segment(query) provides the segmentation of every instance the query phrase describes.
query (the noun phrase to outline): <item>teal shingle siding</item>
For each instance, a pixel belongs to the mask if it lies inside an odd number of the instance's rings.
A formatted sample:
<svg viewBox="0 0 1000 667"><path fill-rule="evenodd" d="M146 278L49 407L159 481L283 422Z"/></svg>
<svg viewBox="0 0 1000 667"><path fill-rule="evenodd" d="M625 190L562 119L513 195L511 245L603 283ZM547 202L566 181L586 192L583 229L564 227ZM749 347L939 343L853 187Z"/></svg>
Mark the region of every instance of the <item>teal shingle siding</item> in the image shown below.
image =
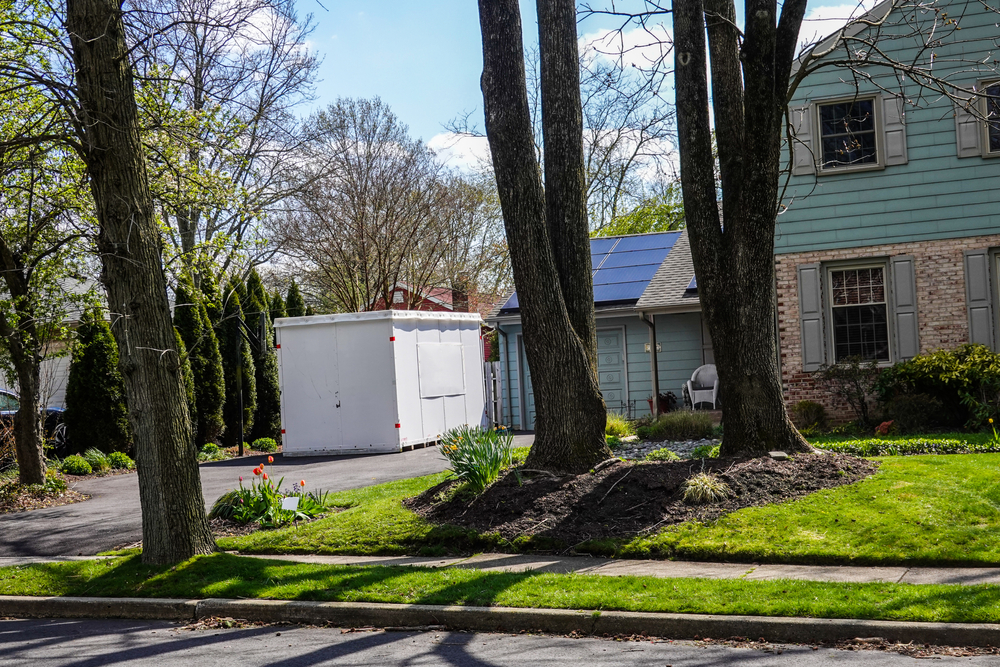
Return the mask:
<svg viewBox="0 0 1000 667"><path fill-rule="evenodd" d="M672 391L680 401L682 385L702 363L701 317L699 313L655 315L657 338L661 348L658 358L658 372L661 392ZM626 361L629 398L635 405L635 417L650 414L646 399L652 395L649 354L644 349L649 340L648 327L636 316L629 317L601 318L597 320L598 330L609 328L625 328ZM506 356L503 347L503 338L499 339L504 401L504 420L510 420L516 429L521 426L520 374L517 364L517 334L521 333L521 323L503 323L498 326L508 335ZM508 367L510 382L508 386Z"/></svg>
<svg viewBox="0 0 1000 667"><path fill-rule="evenodd" d="M881 244L976 236L997 232L1000 224L1000 158L957 158L953 102L906 81L902 90L908 99L919 99L920 108L905 105L908 163L873 171L791 177L785 200L790 208L777 218L776 253L869 246ZM969 65L952 60L982 58L995 51L998 15L981 8L980 4L955 1L949 3L949 17L965 13L959 20L962 30L934 49L936 74L968 87L989 75L957 71ZM819 70L805 79L796 92L791 106L802 106L818 100L854 94L856 88L847 71L838 67ZM906 61L916 54L911 38L894 39L880 39L880 47L900 61ZM898 91L899 86L887 68L872 67L868 70L887 90ZM891 14L883 31L889 34L902 31L898 21ZM875 86L862 80L860 93L880 92Z"/></svg>

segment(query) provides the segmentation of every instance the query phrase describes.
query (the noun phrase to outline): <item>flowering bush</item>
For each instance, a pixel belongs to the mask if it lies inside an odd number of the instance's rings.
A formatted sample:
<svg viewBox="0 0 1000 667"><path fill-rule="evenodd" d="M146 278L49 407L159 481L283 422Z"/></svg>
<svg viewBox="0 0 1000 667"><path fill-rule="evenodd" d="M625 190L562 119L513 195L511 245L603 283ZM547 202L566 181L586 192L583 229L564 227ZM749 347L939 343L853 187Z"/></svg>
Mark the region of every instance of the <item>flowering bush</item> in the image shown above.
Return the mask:
<svg viewBox="0 0 1000 667"><path fill-rule="evenodd" d="M240 524L259 523L261 527L276 528L295 520L312 518L322 513L326 509L323 493L305 493L305 480L293 485L291 492L281 492L282 478L276 484L268 475L263 464L253 469L254 476L249 487L244 486L243 477L239 477L239 488L224 493L214 504L209 514L209 518L219 518L233 521ZM296 510L282 510L283 499L294 496L299 500Z"/></svg>
<svg viewBox="0 0 1000 667"><path fill-rule="evenodd" d="M465 482L473 492L478 493L497 478L501 470L511 464L513 433L508 430L487 430L463 426L447 432L442 439L441 450L450 463L450 467L457 477Z"/></svg>

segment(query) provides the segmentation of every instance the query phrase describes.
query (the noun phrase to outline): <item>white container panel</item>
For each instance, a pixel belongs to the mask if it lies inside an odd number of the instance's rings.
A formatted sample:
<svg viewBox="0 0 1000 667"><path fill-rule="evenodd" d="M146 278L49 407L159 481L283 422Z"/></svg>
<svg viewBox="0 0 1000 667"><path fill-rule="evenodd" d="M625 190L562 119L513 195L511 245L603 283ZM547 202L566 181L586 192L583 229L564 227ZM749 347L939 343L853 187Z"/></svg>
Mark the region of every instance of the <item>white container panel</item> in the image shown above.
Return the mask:
<svg viewBox="0 0 1000 667"><path fill-rule="evenodd" d="M337 349L337 330L333 327L289 327L277 329L280 378L281 383L282 445L284 454L294 456L336 451L342 447L341 413L337 406L339 398L339 380L338 357L330 351Z"/></svg>
<svg viewBox="0 0 1000 667"><path fill-rule="evenodd" d="M337 355L340 367L340 393L343 424L342 450L381 452L401 450L397 416L394 357L391 320L384 320L346 321L337 323L338 337Z"/></svg>
<svg viewBox="0 0 1000 667"><path fill-rule="evenodd" d="M393 322L395 339L394 346L396 384L394 388L396 393L398 421L400 425L400 444L404 446L426 442L422 416L417 357L417 330L421 320L398 320Z"/></svg>

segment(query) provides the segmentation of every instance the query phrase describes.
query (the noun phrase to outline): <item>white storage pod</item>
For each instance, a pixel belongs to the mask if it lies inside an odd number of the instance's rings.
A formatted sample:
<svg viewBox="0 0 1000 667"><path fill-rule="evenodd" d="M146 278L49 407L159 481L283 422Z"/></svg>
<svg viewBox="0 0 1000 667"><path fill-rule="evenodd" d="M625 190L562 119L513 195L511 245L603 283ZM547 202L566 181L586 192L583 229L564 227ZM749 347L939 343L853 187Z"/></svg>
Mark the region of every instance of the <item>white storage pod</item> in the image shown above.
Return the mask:
<svg viewBox="0 0 1000 667"><path fill-rule="evenodd" d="M479 314L414 311L377 311L276 319L280 375L283 454L291 456L397 452L406 447L437 441L446 430L463 425L480 425L485 405Z"/></svg>

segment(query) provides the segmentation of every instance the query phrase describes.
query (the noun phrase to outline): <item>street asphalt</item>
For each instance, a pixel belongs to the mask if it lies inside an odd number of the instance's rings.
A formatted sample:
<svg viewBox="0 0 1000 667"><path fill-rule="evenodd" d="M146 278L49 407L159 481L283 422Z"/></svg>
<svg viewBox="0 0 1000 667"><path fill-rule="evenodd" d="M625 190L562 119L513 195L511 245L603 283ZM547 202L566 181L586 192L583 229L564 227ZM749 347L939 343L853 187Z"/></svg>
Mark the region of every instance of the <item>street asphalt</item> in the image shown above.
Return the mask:
<svg viewBox="0 0 1000 667"><path fill-rule="evenodd" d="M104 665L154 667L198 665L202 667L251 666L311 667L319 665L358 666L446 665L457 667L531 666L536 667L618 667L625 664L635 667L704 667L712 664L745 667L848 665L860 667L893 667L914 664L913 658L893 653L867 650L851 651L795 645L770 645L762 648L739 648L686 641L617 641L590 638L578 639L555 636L461 633L444 631L350 632L334 628L315 628L291 626L254 626L219 630L164 622L59 620L0 620L0 663L7 667L100 667ZM960 657L936 656L935 665L1000 665L998 657Z"/></svg>
<svg viewBox="0 0 1000 667"><path fill-rule="evenodd" d="M91 479L76 483L70 488L92 496L90 500L68 505L0 516L0 557L35 556L66 556L89 555L142 540L137 474L132 473ZM286 486L305 479L308 489L338 491L439 472L445 469L446 461L436 446L394 454L339 457L283 457L279 454L267 469L275 481L284 477ZM241 474L248 483L255 465L267 461L265 456L205 463L200 466L203 492L207 508L224 492L236 487Z"/></svg>

